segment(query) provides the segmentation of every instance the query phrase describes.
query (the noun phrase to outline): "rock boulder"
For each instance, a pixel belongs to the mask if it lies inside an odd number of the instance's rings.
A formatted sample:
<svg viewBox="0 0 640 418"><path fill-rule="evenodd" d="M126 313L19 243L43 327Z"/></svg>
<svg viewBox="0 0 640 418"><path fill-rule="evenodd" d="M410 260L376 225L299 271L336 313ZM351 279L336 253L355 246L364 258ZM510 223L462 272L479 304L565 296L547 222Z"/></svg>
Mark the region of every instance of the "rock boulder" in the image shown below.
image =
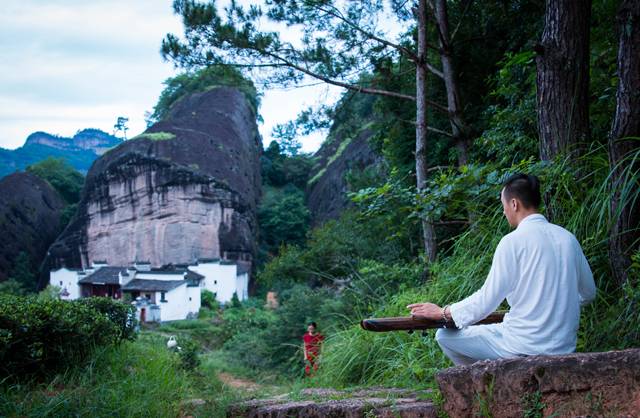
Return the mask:
<svg viewBox="0 0 640 418"><path fill-rule="evenodd" d="M79 268L89 266L93 260L104 260L113 265L128 265L135 260L148 261L154 266L189 263L201 258L220 258L251 262L254 253L256 226L255 210L260 193L259 157L262 149L254 111L241 93L233 88L223 87L188 96L176 103L165 120L154 125L144 133L107 152L93 164L87 176L77 214L70 224L50 249L50 256L41 276L41 286L46 282L49 270L62 266Z"/></svg>
<svg viewBox="0 0 640 418"><path fill-rule="evenodd" d="M48 246L54 241L61 230L61 217L65 204L64 200L47 182L32 174L24 172L17 172L0 179L0 235L2 242L0 253L0 280L7 279L20 252L25 252L29 257L35 271L45 256Z"/></svg>
<svg viewBox="0 0 640 418"><path fill-rule="evenodd" d="M438 372L436 379L445 402L444 408L450 417L471 417L489 413L495 418L534 416L549 416L568 417L589 416L640 417L640 349L597 353L579 353L557 356L534 356L516 359L478 362L472 365L455 367Z"/></svg>

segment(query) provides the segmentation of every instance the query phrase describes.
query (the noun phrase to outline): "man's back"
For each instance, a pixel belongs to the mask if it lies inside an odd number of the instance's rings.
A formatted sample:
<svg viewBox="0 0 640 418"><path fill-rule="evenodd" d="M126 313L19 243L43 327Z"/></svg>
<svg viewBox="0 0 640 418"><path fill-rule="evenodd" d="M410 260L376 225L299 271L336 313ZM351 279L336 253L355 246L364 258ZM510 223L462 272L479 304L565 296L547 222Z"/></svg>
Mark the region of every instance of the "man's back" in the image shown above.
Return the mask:
<svg viewBox="0 0 640 418"><path fill-rule="evenodd" d="M572 352L575 348L581 301L590 301L595 295L595 287L589 266L577 241L571 233L560 227L550 223L539 213L524 218L516 229L501 240L496 250L490 272L482 288L468 298L451 306L451 314L457 326L464 327L481 319L497 307L506 298L511 308L502 325L503 347L512 354L556 354Z"/></svg>
<svg viewBox="0 0 640 418"><path fill-rule="evenodd" d="M504 322L505 346L517 353L528 354L556 354L572 352L575 348L582 300L591 300L595 295L595 287L589 266L575 237L562 227L549 223L542 215L536 214L525 218L516 230L504 237L507 252L515 251L516 267L512 277L504 278L512 283L511 291L505 296L511 308Z"/></svg>

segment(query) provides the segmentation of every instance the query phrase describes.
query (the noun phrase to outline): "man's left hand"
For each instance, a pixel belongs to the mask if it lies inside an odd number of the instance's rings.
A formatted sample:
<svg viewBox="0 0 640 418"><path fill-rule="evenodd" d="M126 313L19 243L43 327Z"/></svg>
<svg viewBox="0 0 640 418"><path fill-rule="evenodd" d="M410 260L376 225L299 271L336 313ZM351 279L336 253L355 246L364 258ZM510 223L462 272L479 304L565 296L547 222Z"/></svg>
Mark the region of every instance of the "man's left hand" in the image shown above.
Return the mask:
<svg viewBox="0 0 640 418"><path fill-rule="evenodd" d="M412 317L417 318L421 318L434 320L438 320L442 319L442 309L437 305L433 303L425 302L427 303L421 303L411 304L406 307L411 310L410 313Z"/></svg>

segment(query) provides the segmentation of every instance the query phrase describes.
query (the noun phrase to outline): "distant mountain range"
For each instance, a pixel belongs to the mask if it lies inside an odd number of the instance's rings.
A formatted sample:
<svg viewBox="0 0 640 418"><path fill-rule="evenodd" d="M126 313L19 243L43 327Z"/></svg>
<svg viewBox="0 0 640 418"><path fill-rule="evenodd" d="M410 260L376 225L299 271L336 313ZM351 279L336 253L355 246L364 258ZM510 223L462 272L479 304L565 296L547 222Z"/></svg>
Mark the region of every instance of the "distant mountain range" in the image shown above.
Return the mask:
<svg viewBox="0 0 640 418"><path fill-rule="evenodd" d="M69 164L85 175L95 159L111 148L120 144L123 140L98 129L85 129L77 132L72 138L58 136L43 132L36 132L30 135L23 146L14 150L0 148L0 178L17 171L22 171L29 165L36 163L50 156L65 159Z"/></svg>

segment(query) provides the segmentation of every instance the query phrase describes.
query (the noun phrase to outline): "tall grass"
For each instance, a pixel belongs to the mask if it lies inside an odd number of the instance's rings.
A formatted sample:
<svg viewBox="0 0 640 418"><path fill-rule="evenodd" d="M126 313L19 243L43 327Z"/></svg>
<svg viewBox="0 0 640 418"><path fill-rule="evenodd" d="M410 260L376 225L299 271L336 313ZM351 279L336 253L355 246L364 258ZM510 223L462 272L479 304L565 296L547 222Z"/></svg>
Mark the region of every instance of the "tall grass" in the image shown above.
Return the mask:
<svg viewBox="0 0 640 418"><path fill-rule="evenodd" d="M636 287L640 282L640 252L631 275L631 281L621 289L612 282L608 256L608 241L610 228L617 214L610 214L610 201L613 193L618 191L625 202L636 202L640 194L640 174L629 161L636 161L640 156L640 152L630 156L624 178L615 190L611 185L610 169L605 148L599 147L586 154L577 164L566 160L557 160L553 164L525 162L500 172L502 176L515 171L524 171L539 175L553 205L554 221L576 235L590 263L599 292L596 300L584 309L578 339L578 351L610 350L640 345L640 332L637 325L640 318L640 290ZM412 386L433 385L433 376L436 371L450 364L443 356L430 331L425 338L417 334L392 333L382 334L364 332L356 324L328 338L323 351L319 381L326 385L343 386L356 384ZM474 196L465 195L467 209L473 222L471 226L455 238L449 253L430 266L431 278L425 285L379 299L375 317L407 315L406 304L429 300L442 305L460 300L480 287L488 272L497 243L509 229L499 201L500 181L493 186Z"/></svg>
<svg viewBox="0 0 640 418"><path fill-rule="evenodd" d="M0 385L0 416L39 417L69 417L73 416L110 417L172 417L192 415L205 417L225 415L226 405L231 399L213 373L208 375L189 373L180 367L178 356L165 348L165 339L143 334L136 342L126 342L117 347L106 348L98 351L86 368L70 370L47 383L35 383L12 385ZM188 400L203 397L207 402L203 405L197 405Z"/></svg>

